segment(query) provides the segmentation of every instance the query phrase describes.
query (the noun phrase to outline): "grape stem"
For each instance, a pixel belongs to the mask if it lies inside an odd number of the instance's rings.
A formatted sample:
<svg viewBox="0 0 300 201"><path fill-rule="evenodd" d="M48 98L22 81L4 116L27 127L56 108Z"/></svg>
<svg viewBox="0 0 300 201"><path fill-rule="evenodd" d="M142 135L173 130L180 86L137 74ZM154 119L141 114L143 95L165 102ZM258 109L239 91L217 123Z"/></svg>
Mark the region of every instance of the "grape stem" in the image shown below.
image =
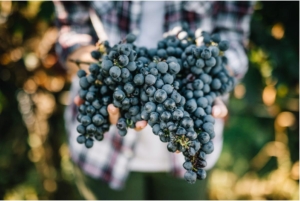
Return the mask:
<svg viewBox="0 0 300 201"><path fill-rule="evenodd" d="M186 148L188 148L190 143L188 139L183 136L183 137L177 139L177 143L178 142L183 146Z"/></svg>
<svg viewBox="0 0 300 201"><path fill-rule="evenodd" d="M126 119L126 123L128 127L131 127L133 123L134 122L130 119Z"/></svg>
<svg viewBox="0 0 300 201"><path fill-rule="evenodd" d="M80 69L81 69L80 66L80 64L85 64L89 65L94 64L98 64L95 62L90 62L78 60L76 59L77 60L72 59L68 59L68 61L75 63L79 68Z"/></svg>

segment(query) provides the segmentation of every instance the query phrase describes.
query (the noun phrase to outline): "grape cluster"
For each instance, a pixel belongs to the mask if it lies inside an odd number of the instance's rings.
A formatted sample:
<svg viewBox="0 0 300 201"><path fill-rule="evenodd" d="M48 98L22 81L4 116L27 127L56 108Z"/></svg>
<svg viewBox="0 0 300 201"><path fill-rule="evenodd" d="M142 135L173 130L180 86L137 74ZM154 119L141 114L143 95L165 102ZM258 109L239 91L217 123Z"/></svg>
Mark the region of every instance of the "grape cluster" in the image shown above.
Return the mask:
<svg viewBox="0 0 300 201"><path fill-rule="evenodd" d="M78 122L81 123L77 127L77 132L80 134L77 138L77 142L81 144L84 143L87 148L91 148L93 145L93 141L96 140L101 141L105 132L109 130L109 126L110 126L108 118L107 106L111 101L111 96L110 98L111 91L106 85L102 85L101 81L101 77L99 74L99 66L96 64L92 64L89 68L90 73L88 76L84 70L78 70L77 74L79 78L79 84L81 88L79 92L80 98L84 100L84 104L81 104L78 109L79 113L77 117Z"/></svg>
<svg viewBox="0 0 300 201"><path fill-rule="evenodd" d="M111 103L120 110L120 117L116 125L121 136L126 136L128 128L135 128L135 123L141 120L146 120L151 127L153 132L162 142L167 143L167 149L171 152L181 151L185 158L183 166L187 171L183 177L190 183L194 183L198 179L205 179L206 155L212 153L214 149L212 140L215 136L214 129L215 120L212 115L212 108L214 100L219 96L231 91L236 83L226 68L227 63L223 52L228 49L229 43L221 39L218 34L209 35L206 31L202 33L203 44L197 47L195 34L189 30L187 25L183 23L183 29L175 35L168 36L157 43L157 48L148 49L144 47L138 47L133 44L136 38L133 34L128 34L124 41L111 47L107 41L98 44L98 49L90 54L99 62L90 65L88 76L82 69L78 71L81 89L79 94L85 103L79 107L79 114L77 118L80 123L77 130L80 134L76 140L80 143L84 143L87 148L93 147L93 139L102 140L104 134L109 128L107 106Z"/></svg>
<svg viewBox="0 0 300 201"><path fill-rule="evenodd" d="M192 44L186 47L181 56L183 70L180 79L181 83L180 92L186 99L185 109L190 115L194 122L194 128L197 134L197 140L201 143L201 147L193 157L189 152L183 151L186 161L183 166L188 170L184 177L188 180L202 179L206 177L206 172L202 169L206 166L205 155L213 152L214 148L212 140L215 136L214 129L214 125L215 121L212 115L212 108L215 98L232 90L234 86L234 78L230 76L228 71L226 69L226 58L222 56L223 51L227 50L229 45L227 41L221 41L219 35L215 34L211 36L204 32L202 33L204 45L198 46ZM195 171L190 171L192 166Z"/></svg>

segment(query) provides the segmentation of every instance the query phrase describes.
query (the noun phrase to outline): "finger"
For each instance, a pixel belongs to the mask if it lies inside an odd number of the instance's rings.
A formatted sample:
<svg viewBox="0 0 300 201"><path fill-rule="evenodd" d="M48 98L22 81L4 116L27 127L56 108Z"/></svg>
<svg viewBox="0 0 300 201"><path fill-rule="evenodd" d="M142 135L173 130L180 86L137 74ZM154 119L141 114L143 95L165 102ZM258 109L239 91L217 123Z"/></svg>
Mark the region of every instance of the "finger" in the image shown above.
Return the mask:
<svg viewBox="0 0 300 201"><path fill-rule="evenodd" d="M218 118L219 117L221 113L221 109L218 105L214 105L212 109L212 115L216 118Z"/></svg>
<svg viewBox="0 0 300 201"><path fill-rule="evenodd" d="M74 99L74 103L78 106L79 106L84 103L84 100L82 99L77 95Z"/></svg>
<svg viewBox="0 0 300 201"><path fill-rule="evenodd" d="M219 106L221 109L220 108L221 112L219 116L221 118L223 118L227 116L228 112L228 110L225 104L222 102L222 105Z"/></svg>
<svg viewBox="0 0 300 201"><path fill-rule="evenodd" d="M182 153L178 150L177 149L175 153L180 154L178 153Z"/></svg>
<svg viewBox="0 0 300 201"><path fill-rule="evenodd" d="M216 105L214 107L213 105L212 111L212 115L216 118L224 118L228 113L227 108L222 106Z"/></svg>
<svg viewBox="0 0 300 201"><path fill-rule="evenodd" d="M118 123L117 122L119 118L120 115L119 108L116 108L113 104L109 104L107 108L107 110L109 114L109 119L110 123L114 125Z"/></svg>
<svg viewBox="0 0 300 201"><path fill-rule="evenodd" d="M143 120L144 121L140 121L136 122L136 126L135 130L138 131L142 130L143 129L147 126L147 121Z"/></svg>
<svg viewBox="0 0 300 201"><path fill-rule="evenodd" d="M228 110L225 104L220 99L216 99L215 104L212 109L212 115L216 118L223 118L228 114Z"/></svg>

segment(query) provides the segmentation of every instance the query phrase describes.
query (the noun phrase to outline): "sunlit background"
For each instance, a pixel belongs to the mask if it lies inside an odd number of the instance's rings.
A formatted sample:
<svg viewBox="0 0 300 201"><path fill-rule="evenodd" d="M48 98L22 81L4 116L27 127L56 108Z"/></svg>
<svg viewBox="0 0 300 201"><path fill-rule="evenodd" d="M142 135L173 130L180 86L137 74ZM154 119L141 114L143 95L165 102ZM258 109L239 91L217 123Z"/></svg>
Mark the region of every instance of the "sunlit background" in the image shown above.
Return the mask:
<svg viewBox="0 0 300 201"><path fill-rule="evenodd" d="M249 63L249 70L243 81L237 85L232 93L229 108L230 114L227 119L224 137L224 146L220 159L208 178L210 199L233 199L286 200L299 199L299 2L264 2L257 2L251 24L251 35L248 49ZM51 1L44 2L34 1L30 2L0 1L0 8L0 191L0 199L79 199L78 193L74 185L72 167L70 161L64 128L63 114L68 98L70 83L70 78L64 70L58 63L53 47L57 37L57 30L54 25L53 16L54 9Z"/></svg>

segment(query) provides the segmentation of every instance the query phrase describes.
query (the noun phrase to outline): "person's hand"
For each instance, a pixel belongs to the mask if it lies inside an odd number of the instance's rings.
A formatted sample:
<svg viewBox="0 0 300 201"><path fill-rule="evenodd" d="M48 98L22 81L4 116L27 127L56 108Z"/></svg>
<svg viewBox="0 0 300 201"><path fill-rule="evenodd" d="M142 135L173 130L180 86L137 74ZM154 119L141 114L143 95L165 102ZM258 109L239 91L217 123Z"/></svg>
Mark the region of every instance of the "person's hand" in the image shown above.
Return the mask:
<svg viewBox="0 0 300 201"><path fill-rule="evenodd" d="M66 65L69 70L73 72L74 73L70 73L75 76L77 71L78 71L78 68L75 63L70 62L68 59L78 60L90 62L96 62L96 61L93 57L92 59L90 52L93 50L95 50L95 46L91 45L87 46L85 46L78 49L74 52L68 57ZM109 104L107 109L109 114L109 119L110 123L114 125L118 123L117 122L120 116L120 113L119 108L114 107L113 104ZM140 121L136 122L136 126L135 131L139 131L146 127L147 125L147 121L142 120L144 121ZM74 99L74 103L78 106L79 106L84 103L84 100L82 99L78 96L77 95ZM82 63L81 68L87 71L88 69L88 65Z"/></svg>
<svg viewBox="0 0 300 201"><path fill-rule="evenodd" d="M107 110L109 114L109 119L110 123L114 125L117 124L118 120L120 116L120 112L119 108L114 107L114 105L113 104L109 104L107 108ZM143 129L147 126L147 121L143 120L141 121L136 122L136 126L135 130L138 131L142 130ZM78 106L79 106L84 103L84 100L82 99L78 96L77 95L74 99L74 103Z"/></svg>

